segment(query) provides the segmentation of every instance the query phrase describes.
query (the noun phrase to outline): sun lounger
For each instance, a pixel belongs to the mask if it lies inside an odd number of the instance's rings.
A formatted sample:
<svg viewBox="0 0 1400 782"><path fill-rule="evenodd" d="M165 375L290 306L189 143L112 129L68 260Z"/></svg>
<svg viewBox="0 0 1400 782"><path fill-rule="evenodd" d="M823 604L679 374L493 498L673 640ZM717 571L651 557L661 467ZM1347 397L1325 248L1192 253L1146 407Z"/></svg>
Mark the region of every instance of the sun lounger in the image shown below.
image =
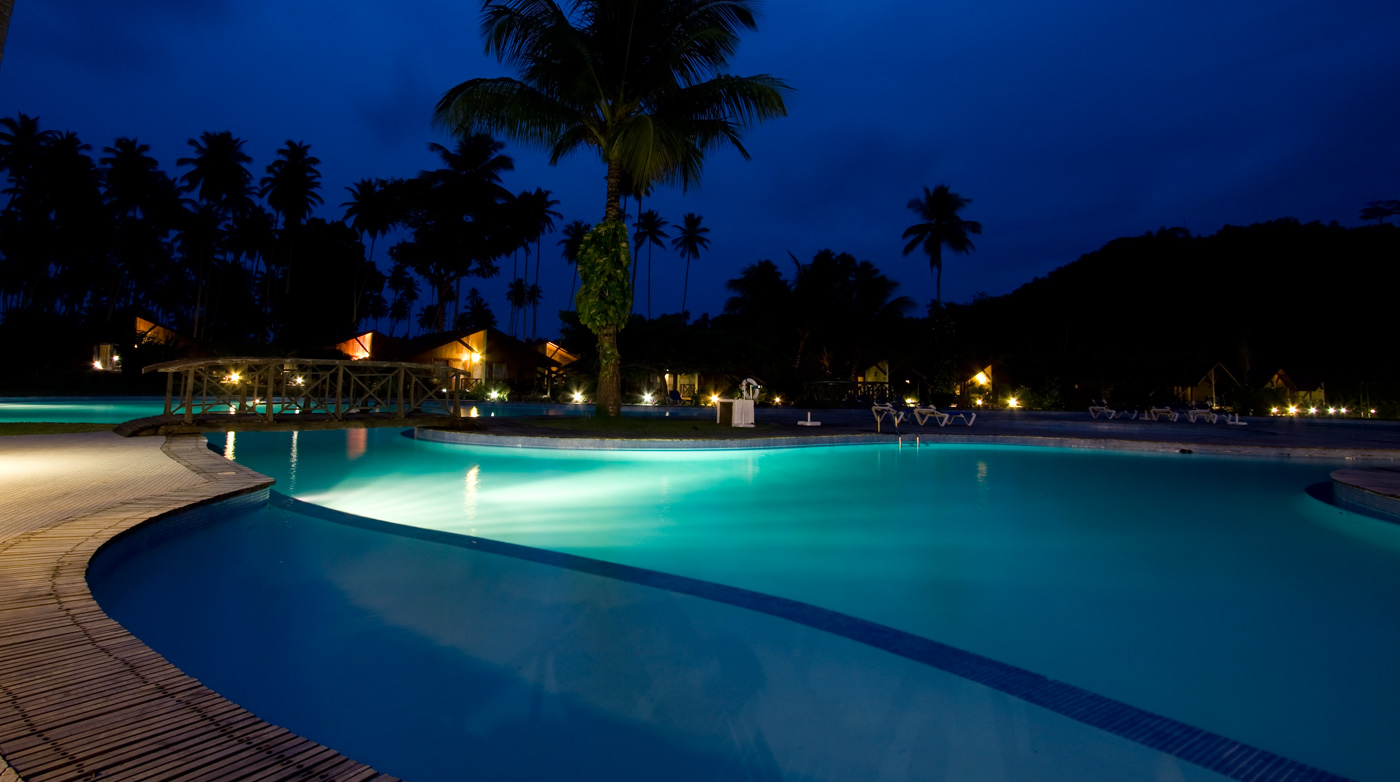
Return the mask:
<svg viewBox="0 0 1400 782"><path fill-rule="evenodd" d="M934 407L913 407L911 411L917 423L921 426L925 425L928 420L932 419L936 421L937 425L942 426L946 425L950 416Z"/></svg>
<svg viewBox="0 0 1400 782"><path fill-rule="evenodd" d="M1205 420L1212 424L1216 423L1217 419L1222 417L1212 410L1193 407L1186 411L1190 422L1194 423L1200 420Z"/></svg>
<svg viewBox="0 0 1400 782"><path fill-rule="evenodd" d="M1096 419L1101 415L1103 415L1110 420L1114 419L1117 415L1118 411L1108 406L1105 401L1100 400L1089 406L1088 410L1091 414L1091 418Z"/></svg>
<svg viewBox="0 0 1400 782"><path fill-rule="evenodd" d="M877 426L877 432L881 432L881 426L884 419L888 416L892 422L897 434L899 425L904 419L904 411L896 409L888 404L878 404L871 407Z"/></svg>
<svg viewBox="0 0 1400 782"><path fill-rule="evenodd" d="M1150 420L1156 421L1163 417L1167 417L1171 422L1176 422L1179 417L1179 413L1175 410L1169 407L1153 406L1148 410L1147 414Z"/></svg>

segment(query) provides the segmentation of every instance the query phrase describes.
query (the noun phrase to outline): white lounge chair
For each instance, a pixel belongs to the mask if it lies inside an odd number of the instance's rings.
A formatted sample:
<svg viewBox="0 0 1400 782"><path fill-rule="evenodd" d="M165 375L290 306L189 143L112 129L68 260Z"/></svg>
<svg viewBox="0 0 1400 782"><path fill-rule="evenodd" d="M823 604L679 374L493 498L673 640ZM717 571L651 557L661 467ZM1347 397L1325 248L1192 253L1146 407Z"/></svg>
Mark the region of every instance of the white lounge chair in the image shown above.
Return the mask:
<svg viewBox="0 0 1400 782"><path fill-rule="evenodd" d="M1102 400L1097 403L1089 406L1088 410L1091 414L1091 418L1096 419L1103 414L1107 419L1112 420L1118 415L1118 411L1110 407Z"/></svg>
<svg viewBox="0 0 1400 782"><path fill-rule="evenodd" d="M1167 417L1171 422L1176 422L1179 417L1179 413L1170 407L1153 406L1146 412L1151 421L1156 421L1163 417Z"/></svg>
<svg viewBox="0 0 1400 782"><path fill-rule="evenodd" d="M914 407L911 411L917 423L921 426L925 425L928 420L932 419L936 421L937 425L942 426L946 425L950 416L934 407Z"/></svg>
<svg viewBox="0 0 1400 782"><path fill-rule="evenodd" d="M877 426L877 432L881 432L881 425L884 419L888 416L898 433L899 424L904 420L904 411L896 409L888 404L872 406L871 410L875 418Z"/></svg>

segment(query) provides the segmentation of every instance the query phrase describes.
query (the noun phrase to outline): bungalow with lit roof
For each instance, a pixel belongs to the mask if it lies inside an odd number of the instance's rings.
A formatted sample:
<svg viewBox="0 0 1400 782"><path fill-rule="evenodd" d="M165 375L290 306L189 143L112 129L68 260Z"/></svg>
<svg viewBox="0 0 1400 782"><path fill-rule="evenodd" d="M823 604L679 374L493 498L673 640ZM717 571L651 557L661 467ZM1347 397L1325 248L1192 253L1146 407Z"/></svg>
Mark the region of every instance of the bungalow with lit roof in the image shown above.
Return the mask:
<svg viewBox="0 0 1400 782"><path fill-rule="evenodd" d="M568 374L567 368L579 359L555 343L546 340L532 346L493 328L470 332L441 332L408 339L394 339L373 330L338 343L333 347L355 360L369 359L440 365L468 371L475 385L490 387L507 385L519 392L548 392Z"/></svg>

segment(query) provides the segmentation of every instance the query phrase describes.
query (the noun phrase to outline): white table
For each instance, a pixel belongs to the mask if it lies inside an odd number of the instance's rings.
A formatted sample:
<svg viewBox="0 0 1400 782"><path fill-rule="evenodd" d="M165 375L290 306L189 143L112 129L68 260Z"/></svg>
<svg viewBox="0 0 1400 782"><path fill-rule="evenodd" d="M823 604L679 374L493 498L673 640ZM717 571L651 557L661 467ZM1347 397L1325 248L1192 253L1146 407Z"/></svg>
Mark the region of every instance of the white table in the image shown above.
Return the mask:
<svg viewBox="0 0 1400 782"><path fill-rule="evenodd" d="M746 399L717 399L716 403L717 415L717 423L721 425L730 425L736 427L754 427L754 400Z"/></svg>

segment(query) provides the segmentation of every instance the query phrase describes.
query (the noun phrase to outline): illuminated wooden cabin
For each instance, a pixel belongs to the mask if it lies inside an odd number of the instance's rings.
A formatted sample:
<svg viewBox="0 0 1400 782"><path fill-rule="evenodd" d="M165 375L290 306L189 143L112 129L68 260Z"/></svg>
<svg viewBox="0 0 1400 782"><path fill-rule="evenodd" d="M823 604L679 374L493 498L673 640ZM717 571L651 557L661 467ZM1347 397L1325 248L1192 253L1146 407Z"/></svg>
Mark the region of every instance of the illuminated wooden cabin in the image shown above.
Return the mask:
<svg viewBox="0 0 1400 782"><path fill-rule="evenodd" d="M490 388L507 386L521 393L540 392L547 393L569 374L568 368L579 359L554 342L525 343L493 328L471 332L443 332L406 339L396 339L375 331L366 332L336 344L334 348L356 360L399 361L447 366L469 372L474 385Z"/></svg>
<svg viewBox="0 0 1400 782"><path fill-rule="evenodd" d="M1325 385L1321 379L1303 376L1291 376L1282 369L1278 369L1264 386L1267 388L1282 391L1286 394L1288 404L1303 407L1313 406L1317 407L1326 406Z"/></svg>

